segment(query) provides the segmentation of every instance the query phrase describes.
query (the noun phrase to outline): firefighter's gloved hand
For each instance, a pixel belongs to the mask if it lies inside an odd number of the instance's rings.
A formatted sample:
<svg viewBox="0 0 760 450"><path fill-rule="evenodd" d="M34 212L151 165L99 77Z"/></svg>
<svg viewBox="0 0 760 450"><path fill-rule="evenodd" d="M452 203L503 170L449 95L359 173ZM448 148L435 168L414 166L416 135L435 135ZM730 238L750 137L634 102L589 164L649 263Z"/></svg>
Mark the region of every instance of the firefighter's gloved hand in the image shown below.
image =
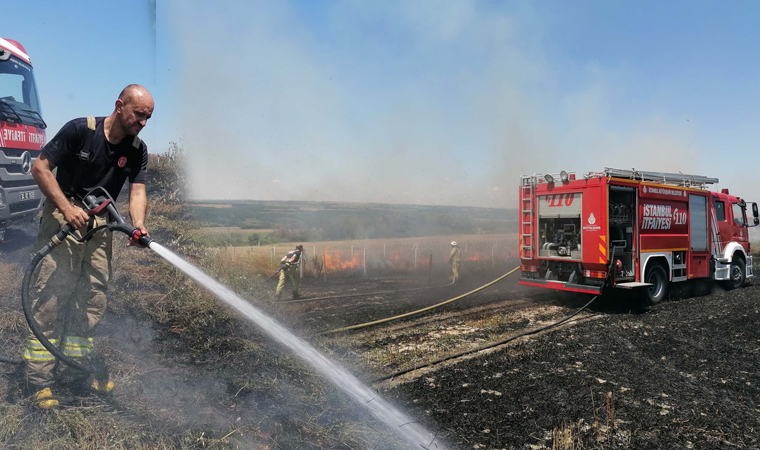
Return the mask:
<svg viewBox="0 0 760 450"><path fill-rule="evenodd" d="M290 263L286 262L281 264L280 269L284 271L288 270L290 267Z"/></svg>

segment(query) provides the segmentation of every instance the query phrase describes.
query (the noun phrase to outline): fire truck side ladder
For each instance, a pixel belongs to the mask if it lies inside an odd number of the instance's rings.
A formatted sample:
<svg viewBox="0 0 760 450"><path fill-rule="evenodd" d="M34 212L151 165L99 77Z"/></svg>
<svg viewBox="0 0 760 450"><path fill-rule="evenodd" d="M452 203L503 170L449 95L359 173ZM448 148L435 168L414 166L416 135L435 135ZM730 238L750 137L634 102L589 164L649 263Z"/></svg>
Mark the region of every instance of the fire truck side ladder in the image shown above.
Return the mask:
<svg viewBox="0 0 760 450"><path fill-rule="evenodd" d="M719 179L699 175L679 174L659 172L654 172L631 170L626 170L609 168L605 168L604 175L608 177L624 178L627 179L653 182L680 186L685 187L697 187L702 188L709 184L717 184Z"/></svg>
<svg viewBox="0 0 760 450"><path fill-rule="evenodd" d="M520 204L520 227L521 237L522 259L534 260L533 231L533 210L534 206L533 195L535 180L535 176L521 176L520 195L521 199Z"/></svg>

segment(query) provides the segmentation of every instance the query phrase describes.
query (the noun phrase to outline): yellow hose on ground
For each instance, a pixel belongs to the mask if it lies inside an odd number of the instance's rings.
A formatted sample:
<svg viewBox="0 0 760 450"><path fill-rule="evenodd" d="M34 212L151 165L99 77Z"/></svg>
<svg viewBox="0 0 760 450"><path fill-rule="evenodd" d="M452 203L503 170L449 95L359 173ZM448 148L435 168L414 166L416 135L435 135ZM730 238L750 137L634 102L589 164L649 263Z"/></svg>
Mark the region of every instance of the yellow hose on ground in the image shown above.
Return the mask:
<svg viewBox="0 0 760 450"><path fill-rule="evenodd" d="M521 268L518 266L505 274L494 280L476 289L456 297L428 307L407 313L379 320L365 323L326 331L318 334L329 334L358 329L380 324L426 312L469 296L482 290L504 279Z"/></svg>

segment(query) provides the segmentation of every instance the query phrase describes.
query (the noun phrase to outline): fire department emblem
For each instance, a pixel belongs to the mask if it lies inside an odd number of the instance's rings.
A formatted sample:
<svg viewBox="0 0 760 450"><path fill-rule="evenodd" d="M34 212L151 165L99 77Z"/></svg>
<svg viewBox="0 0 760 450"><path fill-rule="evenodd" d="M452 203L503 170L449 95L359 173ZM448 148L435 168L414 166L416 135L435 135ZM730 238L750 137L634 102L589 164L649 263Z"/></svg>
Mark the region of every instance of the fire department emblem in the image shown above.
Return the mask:
<svg viewBox="0 0 760 450"><path fill-rule="evenodd" d="M593 211L588 218L588 222L590 225L594 225L596 221L595 217L593 213Z"/></svg>
<svg viewBox="0 0 760 450"><path fill-rule="evenodd" d="M642 191L643 193L647 193L647 188L646 186L642 186Z"/></svg>
<svg viewBox="0 0 760 450"><path fill-rule="evenodd" d="M128 159L124 156L120 157L117 163L118 167L121 168L125 167L125 166L127 163Z"/></svg>

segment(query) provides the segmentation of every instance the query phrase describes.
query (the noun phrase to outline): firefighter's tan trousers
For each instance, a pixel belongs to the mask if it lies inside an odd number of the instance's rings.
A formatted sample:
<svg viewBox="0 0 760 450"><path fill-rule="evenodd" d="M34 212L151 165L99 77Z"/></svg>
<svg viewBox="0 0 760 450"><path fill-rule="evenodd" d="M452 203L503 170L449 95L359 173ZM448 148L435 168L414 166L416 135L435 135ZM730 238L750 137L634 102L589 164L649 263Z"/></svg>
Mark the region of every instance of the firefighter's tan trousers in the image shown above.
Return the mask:
<svg viewBox="0 0 760 450"><path fill-rule="evenodd" d="M284 289L287 279L291 280L292 289L292 293L294 298L299 295L299 274L298 270L296 266L291 266L289 269L280 271L279 282L277 286L276 293L277 298L279 298L283 289Z"/></svg>
<svg viewBox="0 0 760 450"><path fill-rule="evenodd" d="M452 278L452 283L456 283L459 279L459 271L460 261L458 260L454 260L450 261L451 266Z"/></svg>
<svg viewBox="0 0 760 450"><path fill-rule="evenodd" d="M78 243L70 235L41 261L34 283L34 291L30 294L36 300L33 306L34 317L46 337L67 356L80 359L91 354L93 347L93 329L102 319L106 310L106 291L111 272L112 233L107 230L100 230L87 243ZM30 332L24 355L28 383L38 387L53 384L57 361ZM48 201L43 210L35 249L41 249L65 223L62 213ZM67 371L73 376L79 376L78 371L66 367L62 362L57 369L59 375ZM93 227L105 224L106 218L96 217ZM78 239L87 232L88 226L73 233Z"/></svg>

